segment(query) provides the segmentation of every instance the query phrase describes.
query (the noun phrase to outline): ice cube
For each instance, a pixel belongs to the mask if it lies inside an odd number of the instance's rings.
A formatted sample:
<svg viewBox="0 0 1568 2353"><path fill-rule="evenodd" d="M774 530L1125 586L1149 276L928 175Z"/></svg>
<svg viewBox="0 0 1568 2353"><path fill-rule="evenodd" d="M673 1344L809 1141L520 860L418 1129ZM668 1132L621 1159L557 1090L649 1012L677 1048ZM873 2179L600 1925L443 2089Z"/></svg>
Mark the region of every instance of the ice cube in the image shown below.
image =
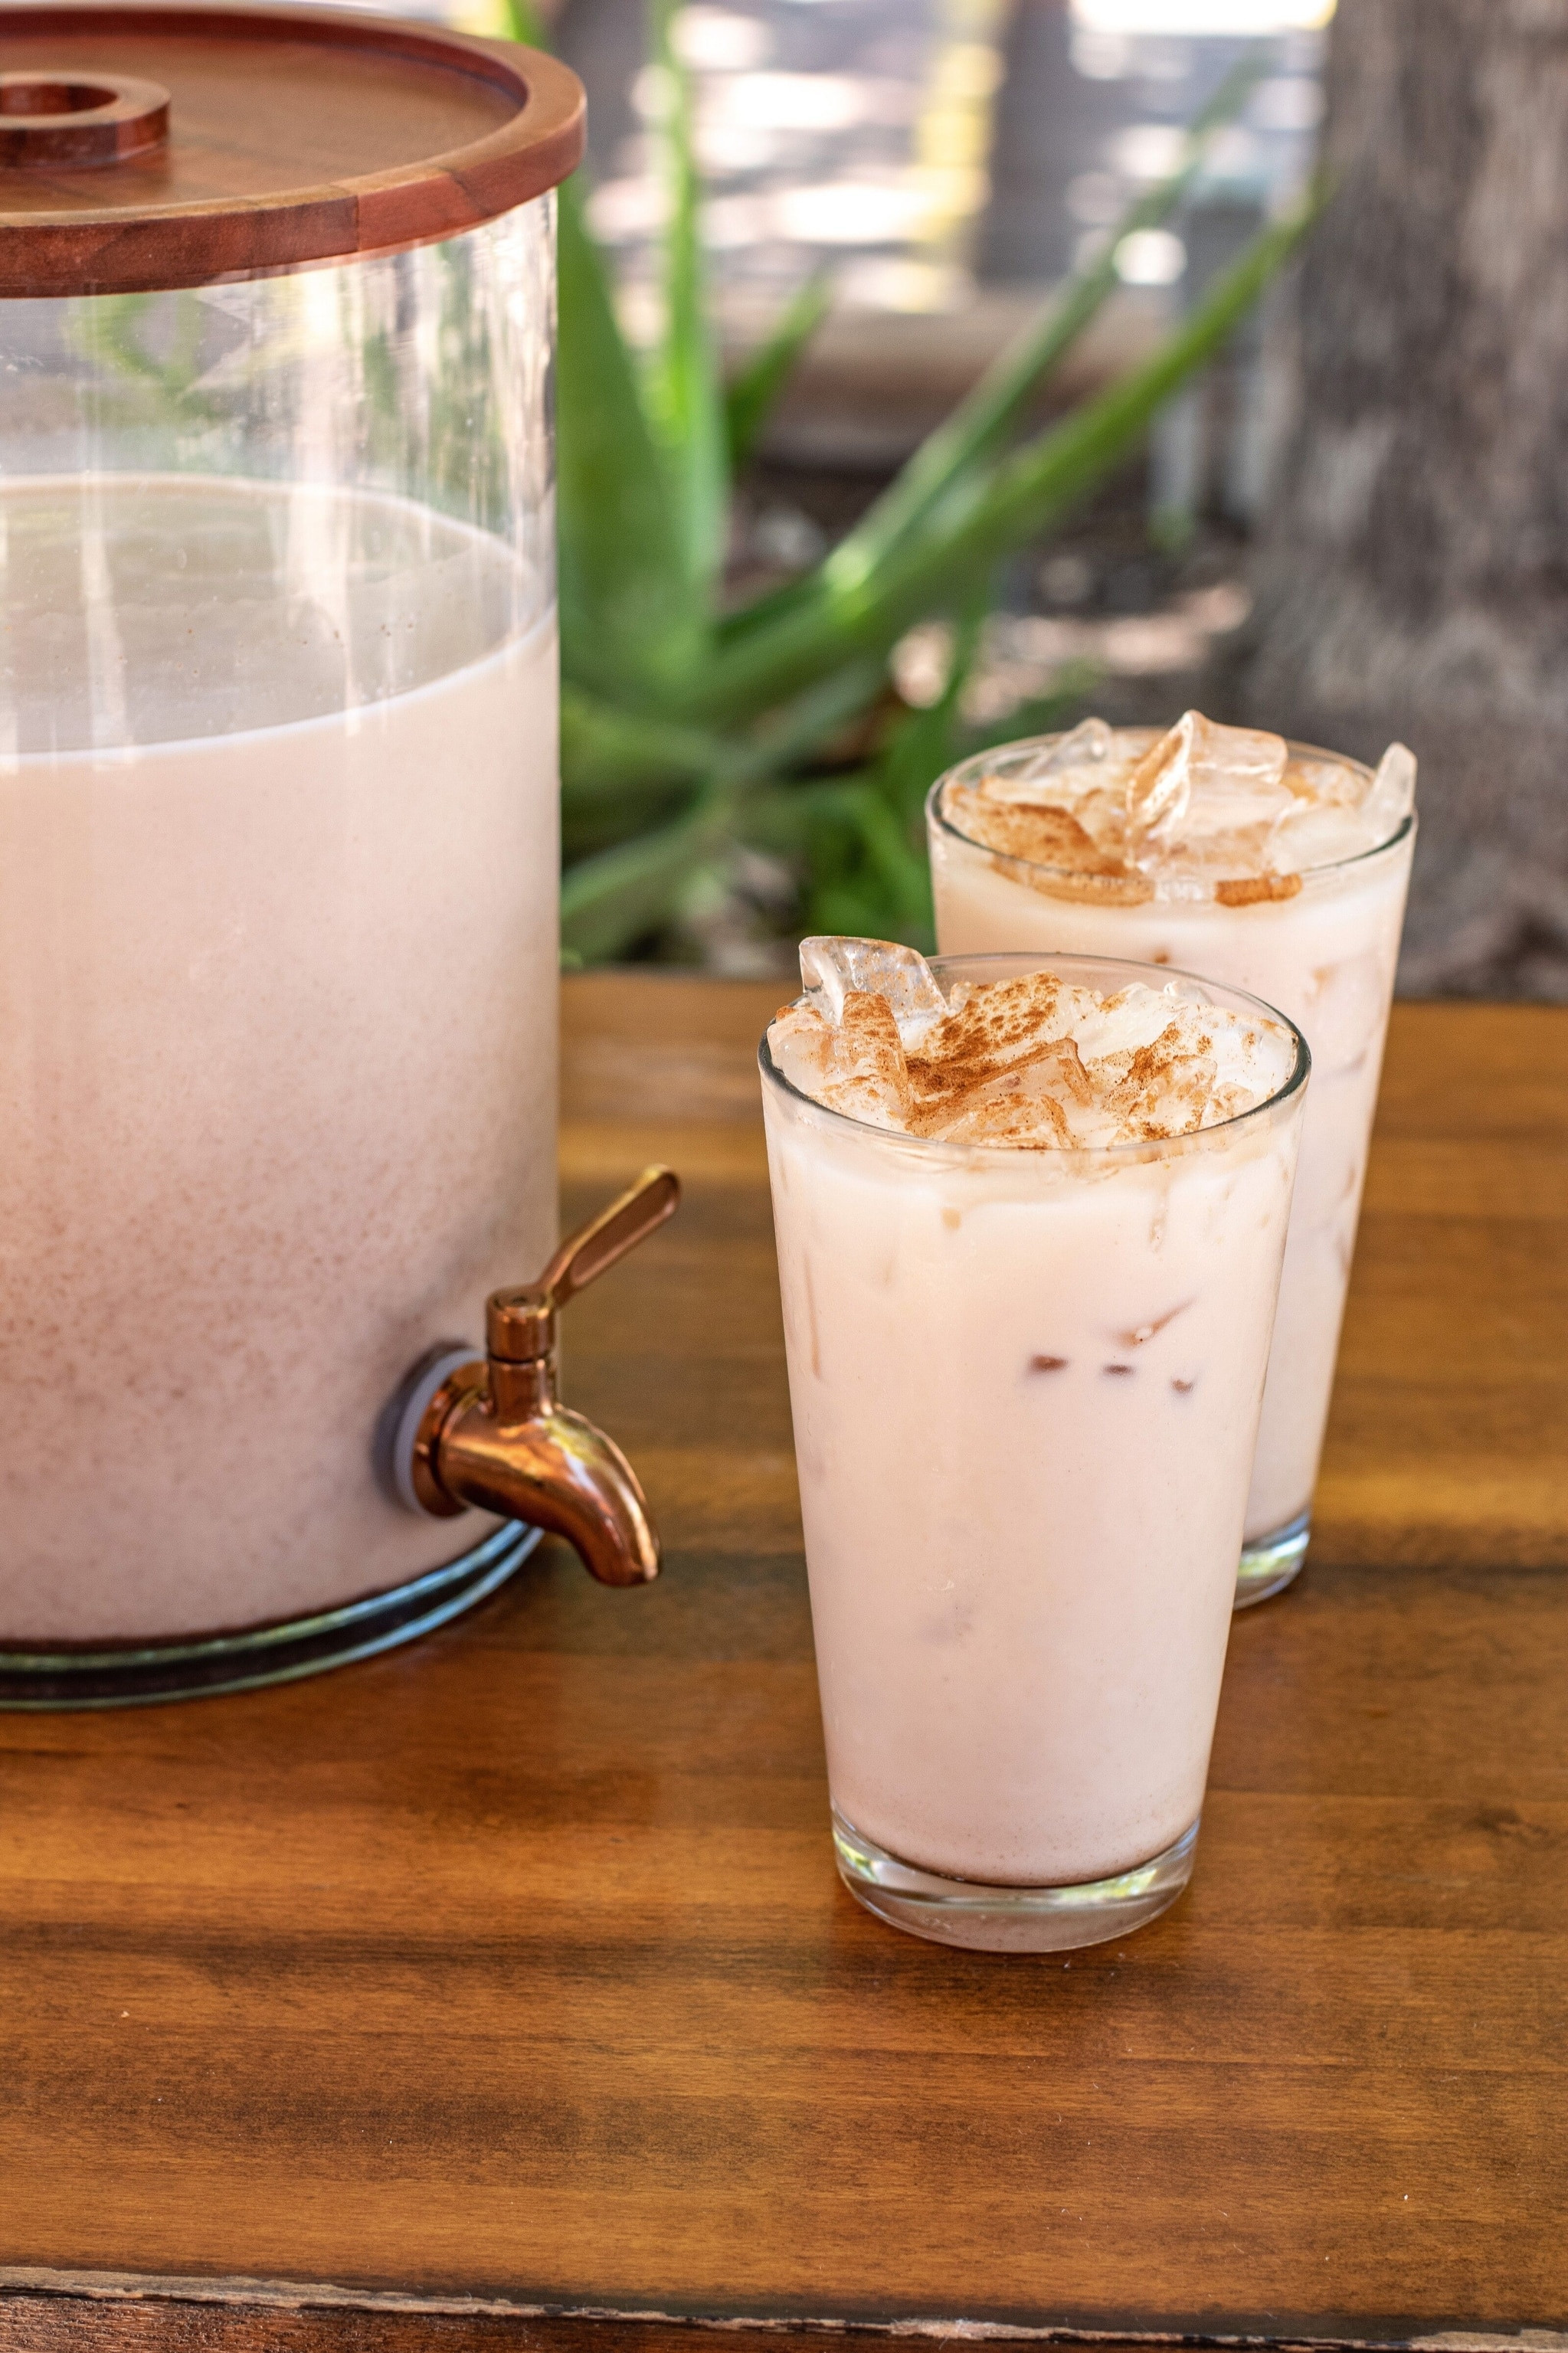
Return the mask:
<svg viewBox="0 0 1568 2353"><path fill-rule="evenodd" d="M1362 811L1373 830L1375 845L1381 845L1393 836L1413 810L1416 786L1417 765L1414 754L1401 743L1395 742L1388 747L1381 760Z"/></svg>
<svg viewBox="0 0 1568 2353"><path fill-rule="evenodd" d="M1104 852L1089 831L1068 808L1047 800L996 802L982 788L951 786L944 800L944 815L969 839L1008 857L1062 871L1116 877L1126 872L1121 860Z"/></svg>
<svg viewBox="0 0 1568 2353"><path fill-rule="evenodd" d="M1356 773L1343 764L1321 761L1294 763L1287 779L1297 786L1298 797L1277 823L1268 840L1268 865L1278 872L1299 874L1359 857L1388 841L1412 810L1417 766L1408 748L1397 743L1390 746L1363 797Z"/></svg>
<svg viewBox="0 0 1568 2353"><path fill-rule="evenodd" d="M1026 1147L1033 1145L1070 1146L1075 1139L1059 1091L1052 1082L1052 1065L1039 1063L1021 1071L1009 1071L943 1105L925 1122L921 1132L949 1142Z"/></svg>
<svg viewBox="0 0 1568 2353"><path fill-rule="evenodd" d="M1294 877L1351 859L1376 846L1377 838L1370 827L1365 806L1320 805L1300 800L1281 819L1268 838L1268 865L1276 874Z"/></svg>
<svg viewBox="0 0 1568 2353"><path fill-rule="evenodd" d="M941 1024L934 1026L909 1056L910 1077L916 1103L931 1110L941 1101L950 1102L1005 1072L1050 1055L1071 1027L1077 1000L1091 1001L1088 993L1074 989L1047 971L978 987L967 992Z"/></svg>
<svg viewBox="0 0 1568 2353"><path fill-rule="evenodd" d="M1085 789L1101 781L1104 765L1112 750L1114 738L1108 723L1092 716L1065 734L1025 756L1017 756L985 777L979 787L987 798L1001 804L1047 802L1059 799L1064 785Z"/></svg>
<svg viewBox="0 0 1568 2353"><path fill-rule="evenodd" d="M879 992L843 988L842 1018L834 1027L798 1008L774 1031L803 1052L826 1040L823 1074L812 1092L818 1100L872 1125L955 1144L1033 1149L1091 1148L1177 1135L1246 1109L1283 1083L1294 1047L1279 1025L1215 1008L1187 981L1159 991L1139 984L1107 999L1046 971L1012 980L957 987L946 1017L931 1024L920 1047L906 1052L888 999Z"/></svg>
<svg viewBox="0 0 1568 2353"><path fill-rule="evenodd" d="M1293 805L1295 797L1284 780L1288 755L1284 739L1263 732L1219 726L1192 709L1138 762L1127 784L1128 822L1135 835L1163 850L1274 821Z"/></svg>
<svg viewBox="0 0 1568 2353"><path fill-rule="evenodd" d="M1084 1006L1072 1029L1081 1059L1086 1065L1104 1063L1118 1058L1129 1059L1160 1035L1171 1020L1177 999L1172 989L1155 990L1143 984L1136 984L1101 999L1084 992Z"/></svg>
<svg viewBox="0 0 1568 2353"><path fill-rule="evenodd" d="M1284 779L1298 801L1319 807L1360 807L1365 791L1356 769L1349 764L1329 757L1303 754L1290 757Z"/></svg>
<svg viewBox="0 0 1568 2353"><path fill-rule="evenodd" d="M1181 1053L1173 1039L1168 1046L1158 1043L1143 1050L1126 1080L1109 1097L1107 1106L1129 1124L1135 1135L1151 1138L1189 1134L1228 1114L1215 1101L1215 1069L1211 1057Z"/></svg>
<svg viewBox="0 0 1568 2353"><path fill-rule="evenodd" d="M790 1083L808 1094L816 1094L832 1069L835 1033L816 1008L804 1002L780 1007L768 1030L768 1046L775 1065Z"/></svg>
<svg viewBox="0 0 1568 2353"><path fill-rule="evenodd" d="M1345 955L1316 967L1310 976L1309 1023L1314 1060L1325 1083L1358 1067L1367 1056L1370 1042L1381 1038L1390 994L1389 950L1383 943L1373 942L1361 954Z"/></svg>
<svg viewBox="0 0 1568 2353"><path fill-rule="evenodd" d="M811 936L801 942L800 958L803 988L832 1024L842 1023L848 997L856 992L876 995L888 1002L903 1044L910 1045L948 1011L946 1000L925 958L916 951L900 944L852 937Z"/></svg>
<svg viewBox="0 0 1568 2353"><path fill-rule="evenodd" d="M1136 984L1102 1004L1076 1030L1096 1105L1118 1124L1118 1136L1095 1136L1094 1141L1132 1141L1184 1134L1234 1115L1275 1091L1288 1072L1294 1046L1281 1027L1214 1008L1178 985L1158 991Z"/></svg>
<svg viewBox="0 0 1568 2353"><path fill-rule="evenodd" d="M1069 1145L1075 1141L1072 1115L1092 1101L1090 1085L1073 1040L1067 1038L1048 1048L1042 1058L1015 1065L946 1093L934 1094L915 1114L915 1132L949 1141L999 1144Z"/></svg>
<svg viewBox="0 0 1568 2353"><path fill-rule="evenodd" d="M1107 1078L1125 1062L1119 1078L1104 1095L1105 1105L1127 1124L1133 1136L1148 1138L1182 1134L1227 1117L1249 1098L1233 1083L1238 1068L1246 1066L1249 1050L1239 1032L1257 1027L1189 1003L1167 1003L1170 1018L1161 1030L1129 1057L1117 1055L1097 1066ZM1232 1031L1234 1044L1227 1042L1226 1030Z"/></svg>
<svg viewBox="0 0 1568 2353"><path fill-rule="evenodd" d="M895 1129L906 1125L911 1105L910 1081L903 1045L891 1006L884 994L851 988L844 992L842 1015L834 1036L832 1072L820 1097L832 1108L875 1125Z"/></svg>

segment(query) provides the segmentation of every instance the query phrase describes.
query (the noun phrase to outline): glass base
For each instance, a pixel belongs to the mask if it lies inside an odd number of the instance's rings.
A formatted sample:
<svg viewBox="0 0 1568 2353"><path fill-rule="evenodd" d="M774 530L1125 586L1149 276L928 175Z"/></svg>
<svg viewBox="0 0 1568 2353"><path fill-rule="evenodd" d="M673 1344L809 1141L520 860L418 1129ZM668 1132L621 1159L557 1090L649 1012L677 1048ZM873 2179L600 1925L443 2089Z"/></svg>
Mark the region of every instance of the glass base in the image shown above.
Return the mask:
<svg viewBox="0 0 1568 2353"><path fill-rule="evenodd" d="M1130 1934L1163 1912L1185 1888L1192 1873L1200 1823L1196 1820L1175 1842L1143 1864L1107 1879L1058 1886L990 1885L943 1876L902 1862L857 1831L834 1807L832 1814L834 1846L840 1875L857 1900L881 1920L917 1936L948 1945L990 1951L1051 1952L1075 1949Z"/></svg>
<svg viewBox="0 0 1568 2353"><path fill-rule="evenodd" d="M179 1642L36 1650L0 1649L0 1709L40 1711L126 1706L248 1690L298 1679L377 1654L433 1630L495 1592L543 1538L540 1529L506 1522L461 1557L399 1586L328 1611L291 1620Z"/></svg>
<svg viewBox="0 0 1568 2353"><path fill-rule="evenodd" d="M1310 1536L1310 1512L1304 1511L1271 1535L1244 1543L1239 1563L1234 1609L1240 1609L1269 1599L1284 1590L1296 1577L1305 1558Z"/></svg>

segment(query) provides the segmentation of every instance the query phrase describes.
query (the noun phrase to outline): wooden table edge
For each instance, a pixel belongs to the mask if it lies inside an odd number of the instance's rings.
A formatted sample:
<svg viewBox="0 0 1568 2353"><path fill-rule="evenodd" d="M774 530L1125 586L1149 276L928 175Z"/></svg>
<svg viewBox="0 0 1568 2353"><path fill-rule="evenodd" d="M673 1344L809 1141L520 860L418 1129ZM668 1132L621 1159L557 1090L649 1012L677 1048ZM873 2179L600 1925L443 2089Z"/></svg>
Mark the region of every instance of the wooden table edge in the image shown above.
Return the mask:
<svg viewBox="0 0 1568 2353"><path fill-rule="evenodd" d="M1568 2330L1526 2324L1492 2332L1411 2319L1348 2324L1340 2332L1205 2326L1143 2330L950 2315L899 2317L706 2310L679 2311L433 2294L248 2277L173 2277L0 2266L0 2353L56 2353L56 2349L111 2342L118 2348L218 2348L218 2352L336 2353L345 2316L353 2316L357 2353L435 2353L439 2347L528 2345L531 2353L603 2353L645 2346L650 2353L691 2353L706 2340L789 2337L807 2347L842 2346L846 2338L1024 2344L1093 2348L1093 2353L1150 2353L1159 2348L1223 2348L1223 2353L1568 2353ZM115 2313L112 2339L103 2332L111 2309Z"/></svg>

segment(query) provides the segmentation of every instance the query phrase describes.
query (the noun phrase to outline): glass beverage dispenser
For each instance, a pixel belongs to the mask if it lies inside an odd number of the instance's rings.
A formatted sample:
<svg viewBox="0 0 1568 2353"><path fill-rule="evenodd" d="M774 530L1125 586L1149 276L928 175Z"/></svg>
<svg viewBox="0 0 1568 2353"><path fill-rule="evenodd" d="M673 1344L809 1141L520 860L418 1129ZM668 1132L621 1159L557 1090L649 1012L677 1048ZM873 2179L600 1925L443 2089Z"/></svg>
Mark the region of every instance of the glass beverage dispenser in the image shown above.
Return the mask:
<svg viewBox="0 0 1568 2353"><path fill-rule="evenodd" d="M634 1479L609 1442L554 1403L553 1310L673 1206L673 1179L655 1173L526 1291L491 1301L487 1365L475 1345L490 1293L542 1267L555 1240L557 818L551 403L555 186L581 153L582 92L564 68L524 49L344 11L54 5L0 8L0 1704L96 1704L270 1681L402 1641L493 1589L548 1524L612 1583L652 1575L658 1556Z"/></svg>

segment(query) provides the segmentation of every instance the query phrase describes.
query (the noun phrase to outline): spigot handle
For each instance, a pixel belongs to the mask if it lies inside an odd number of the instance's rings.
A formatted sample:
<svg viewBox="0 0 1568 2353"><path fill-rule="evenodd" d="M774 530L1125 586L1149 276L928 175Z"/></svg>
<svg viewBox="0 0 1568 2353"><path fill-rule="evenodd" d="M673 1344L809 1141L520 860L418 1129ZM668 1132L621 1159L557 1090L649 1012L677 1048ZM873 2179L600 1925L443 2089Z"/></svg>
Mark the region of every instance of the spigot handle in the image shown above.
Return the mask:
<svg viewBox="0 0 1568 2353"><path fill-rule="evenodd" d="M528 1365L553 1358L556 1344L556 1317L562 1307L674 1213L681 1194L678 1177L670 1168L653 1165L622 1196L561 1245L536 1283L492 1294L486 1308L486 1350L492 1365Z"/></svg>
<svg viewBox="0 0 1568 2353"><path fill-rule="evenodd" d="M678 1206L681 1187L674 1170L656 1164L646 1168L624 1194L561 1244L538 1282L557 1311L671 1217Z"/></svg>
<svg viewBox="0 0 1568 2353"><path fill-rule="evenodd" d="M611 1440L557 1399L555 1356L557 1311L671 1216L680 1201L680 1182L672 1169L654 1165L615 1202L564 1242L535 1285L492 1293L486 1307L487 1362L477 1362L471 1350L443 1345L417 1365L384 1416L378 1451L384 1482L408 1508L448 1518L471 1507L550 1529L572 1542L596 1578L614 1586L646 1582L659 1573L659 1543L634 1472Z"/></svg>

